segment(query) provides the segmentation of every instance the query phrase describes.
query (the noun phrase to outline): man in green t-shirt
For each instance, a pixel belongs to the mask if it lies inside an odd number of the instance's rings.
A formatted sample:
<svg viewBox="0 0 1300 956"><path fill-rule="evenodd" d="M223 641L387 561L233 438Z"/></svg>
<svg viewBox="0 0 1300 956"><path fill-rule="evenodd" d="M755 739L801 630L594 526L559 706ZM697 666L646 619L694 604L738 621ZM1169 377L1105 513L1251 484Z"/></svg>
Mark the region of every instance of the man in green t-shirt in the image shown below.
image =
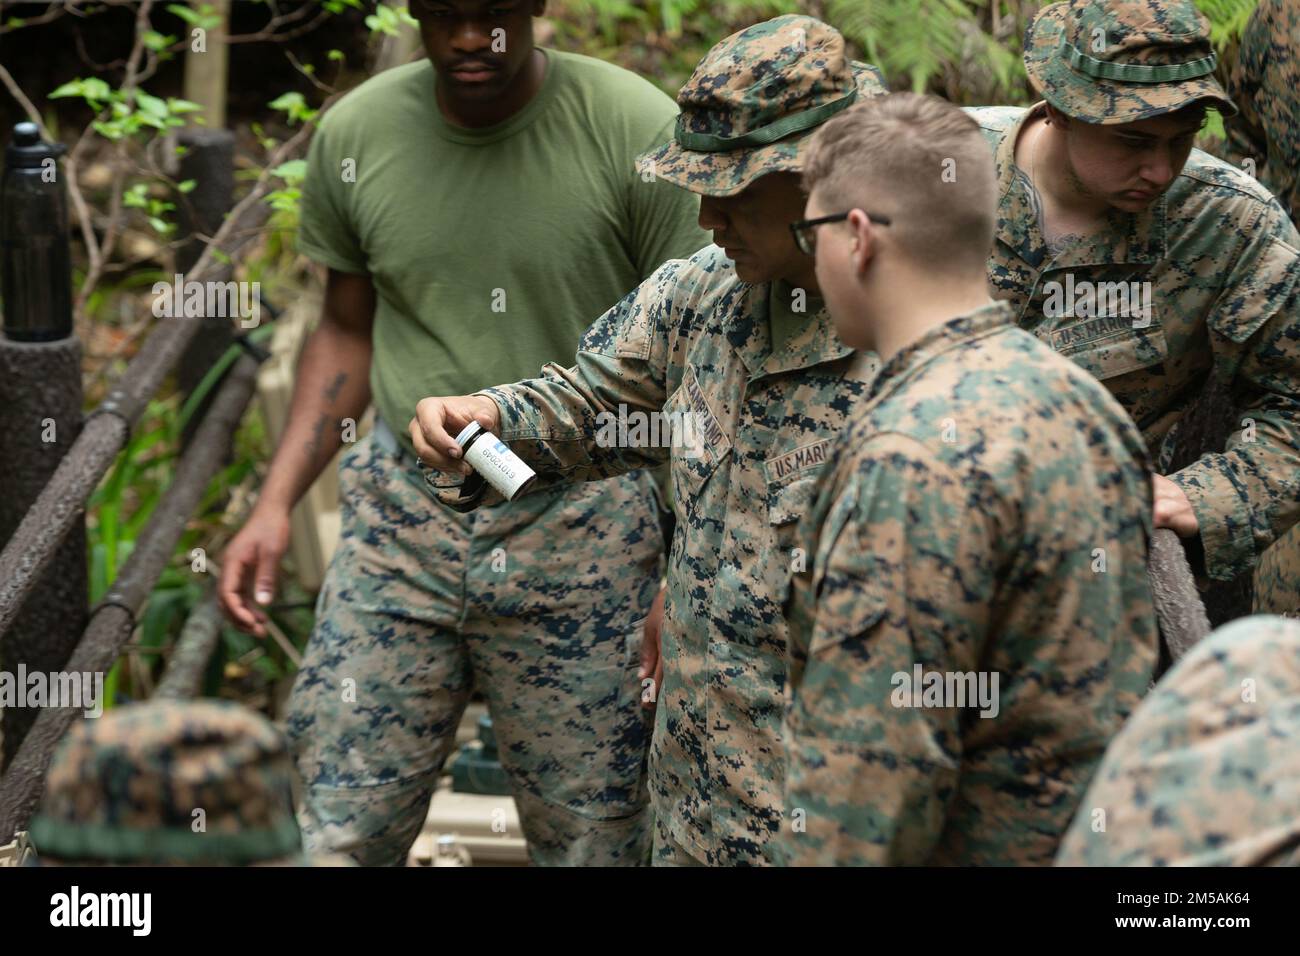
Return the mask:
<svg viewBox="0 0 1300 956"><path fill-rule="evenodd" d="M301 820L308 850L346 853L362 864L399 864L418 833L469 696L475 688L485 693L533 861L546 864L638 864L648 856L645 768L648 730L637 673L643 626L657 595L664 544L657 492L648 471L589 485L580 482L462 516L439 504L423 480L405 426L419 398L535 375L545 363L573 353L588 317L604 311L666 259L683 257L708 243L696 222L698 199L636 172L634 157L671 136L677 109L668 97L627 71L590 58L534 48L532 17L542 14L545 0L412 0L428 59L386 71L350 93L326 115L312 144L304 190L300 249L329 269L322 319L300 362L290 420L250 520L227 549L221 585L222 604L238 626L261 636L293 505L331 458L372 397L378 414L375 433L351 447L340 465L343 532L318 601L316 626L289 704L288 729L305 786Z"/></svg>

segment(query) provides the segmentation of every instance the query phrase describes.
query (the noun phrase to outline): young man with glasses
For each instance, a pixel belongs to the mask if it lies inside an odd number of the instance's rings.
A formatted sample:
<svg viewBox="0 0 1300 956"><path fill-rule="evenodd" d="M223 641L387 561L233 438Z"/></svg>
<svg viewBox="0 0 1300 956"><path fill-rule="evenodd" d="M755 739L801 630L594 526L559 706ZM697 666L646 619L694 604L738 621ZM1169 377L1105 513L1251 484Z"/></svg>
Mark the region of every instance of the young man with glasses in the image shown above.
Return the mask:
<svg viewBox="0 0 1300 956"><path fill-rule="evenodd" d="M549 367L543 377L466 396L424 399L410 428L416 450L437 468L462 468L452 436L472 419L488 426L539 473L539 487L558 480L591 479L669 460L677 524L670 554L662 653L664 667L650 764L656 864L744 865L769 863L769 844L781 820L781 744L786 632L780 606L791 573L808 559L794 548L794 523L805 511L827 448L876 370L874 356L854 352L839 341L817 295L813 261L797 247L787 226L804 212L799 177L811 132L834 113L884 92L875 69L846 60L841 34L809 16L783 16L732 35L707 53L677 99L683 111L672 142L644 158L643 171L702 195L700 223L713 230L716 245L662 268L588 330L572 368ZM699 441L661 447L600 443L598 415L623 412L689 417Z"/></svg>
<svg viewBox="0 0 1300 956"><path fill-rule="evenodd" d="M1050 864L1104 748L1146 689L1156 658L1156 626L1145 573L1152 504L1148 457L1140 434L1118 403L1092 377L1011 322L1011 308L990 298L984 269L996 222L995 166L974 120L936 97L896 93L848 111L825 124L814 138L803 176L809 195L800 245L815 246L817 279L842 342L878 354L881 370L831 446L813 505L798 527L808 567L794 576L789 612L786 821L779 843L782 861L802 865L929 864Z"/></svg>
<svg viewBox="0 0 1300 956"><path fill-rule="evenodd" d="M609 63L534 47L532 18L543 13L543 0L413 0L427 59L387 71L348 94L326 115L311 145L299 247L329 270L322 323L304 348L290 419L251 519L227 548L221 590L226 610L240 626L261 635L294 503L338 449L345 420L358 420L373 395L378 415L375 433L348 450L340 468L343 530L318 602L315 628L289 702L288 729L306 789L300 816L308 848L348 854L362 864L400 865L418 833L472 690L485 694L532 860L540 864L636 865L649 856L649 823L644 768L650 733L637 674L643 626L659 588L664 544L652 475L642 471L592 485L574 484L463 516L439 504L428 488L403 426L420 396L534 374L547 361L570 355L586 323L665 261L705 244L694 197L637 175L635 157L672 130L673 101L643 80Z"/></svg>

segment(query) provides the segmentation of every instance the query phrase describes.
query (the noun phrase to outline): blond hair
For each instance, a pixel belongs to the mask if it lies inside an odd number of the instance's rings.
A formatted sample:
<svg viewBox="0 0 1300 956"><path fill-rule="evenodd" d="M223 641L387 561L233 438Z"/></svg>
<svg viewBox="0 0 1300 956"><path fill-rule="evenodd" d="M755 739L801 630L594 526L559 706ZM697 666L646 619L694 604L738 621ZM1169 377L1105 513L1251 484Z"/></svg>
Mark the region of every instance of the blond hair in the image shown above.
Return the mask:
<svg viewBox="0 0 1300 956"><path fill-rule="evenodd" d="M937 97L910 93L897 93L871 99L851 108L819 127L804 166L803 181L808 194L818 189L820 202L831 214L855 208L891 219L884 231L908 259L950 272L987 268L996 226L998 188L992 151L976 123L959 108Z"/></svg>

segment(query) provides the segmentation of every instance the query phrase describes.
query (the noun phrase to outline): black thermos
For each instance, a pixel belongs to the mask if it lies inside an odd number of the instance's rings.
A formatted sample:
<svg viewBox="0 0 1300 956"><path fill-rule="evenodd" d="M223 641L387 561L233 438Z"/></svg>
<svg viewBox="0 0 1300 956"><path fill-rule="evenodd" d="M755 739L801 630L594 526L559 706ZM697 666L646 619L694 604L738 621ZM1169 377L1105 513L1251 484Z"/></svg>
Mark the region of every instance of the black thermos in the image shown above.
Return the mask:
<svg viewBox="0 0 1300 956"><path fill-rule="evenodd" d="M55 341L72 335L71 276L66 192L57 158L67 150L63 144L43 142L36 124L24 121L14 126L12 140L5 150L3 172L0 176L0 297L3 309L3 331L7 338L17 341Z"/></svg>

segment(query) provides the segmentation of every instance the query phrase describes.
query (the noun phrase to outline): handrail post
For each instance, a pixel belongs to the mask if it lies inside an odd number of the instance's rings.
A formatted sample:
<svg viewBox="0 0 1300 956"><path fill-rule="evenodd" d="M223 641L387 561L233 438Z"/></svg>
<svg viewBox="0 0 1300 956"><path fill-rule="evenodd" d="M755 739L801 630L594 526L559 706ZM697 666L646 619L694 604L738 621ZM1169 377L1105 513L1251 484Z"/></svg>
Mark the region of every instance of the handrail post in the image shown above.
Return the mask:
<svg viewBox="0 0 1300 956"><path fill-rule="evenodd" d="M0 178L0 295L4 303L4 332L0 334L0 509L0 545L9 540L81 432L83 421L81 345L72 330L66 192L57 158L63 147L41 142L34 123L16 126ZM73 523L9 629L0 639L0 669L16 677L22 664L28 673L51 673L64 667L88 620L85 514ZM4 732L0 768L6 766L37 717L35 708L5 708L0 723Z"/></svg>
<svg viewBox="0 0 1300 956"><path fill-rule="evenodd" d="M234 184L234 133L224 128L192 127L178 132L178 143L186 149L179 166L179 181L194 180L195 187L178 201L180 231L190 239L177 250L176 267L183 283L203 252L207 242L201 237L213 235L233 206ZM177 371L178 383L186 396L194 389L234 340L231 317L205 315L202 324L182 356ZM210 397L196 411L183 436L183 444L187 446L210 404Z"/></svg>

